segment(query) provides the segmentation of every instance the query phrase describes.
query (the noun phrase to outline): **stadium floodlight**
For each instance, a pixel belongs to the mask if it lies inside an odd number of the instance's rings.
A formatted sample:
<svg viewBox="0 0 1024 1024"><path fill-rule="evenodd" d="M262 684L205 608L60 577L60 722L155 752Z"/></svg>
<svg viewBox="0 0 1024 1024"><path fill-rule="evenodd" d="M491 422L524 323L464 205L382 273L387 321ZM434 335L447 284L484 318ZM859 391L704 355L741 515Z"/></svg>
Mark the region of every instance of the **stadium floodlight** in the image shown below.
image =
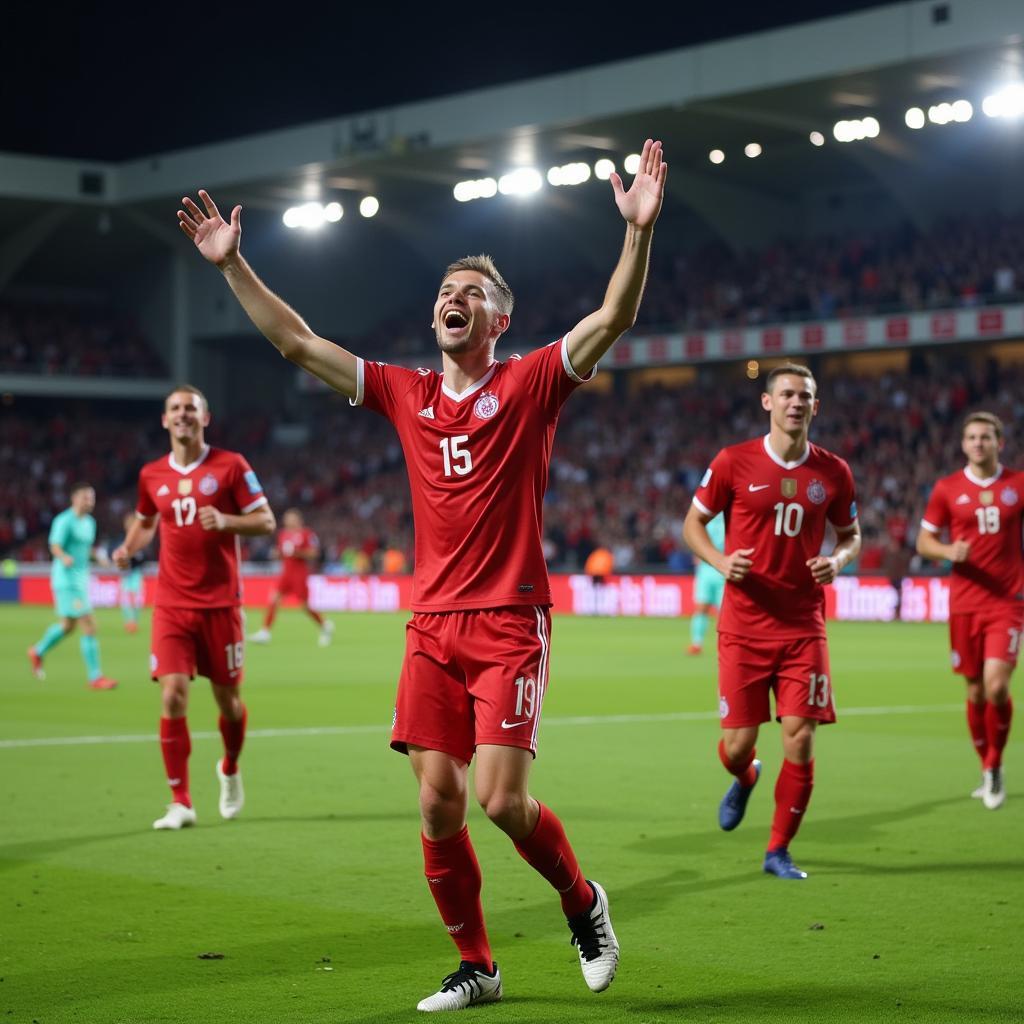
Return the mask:
<svg viewBox="0 0 1024 1024"><path fill-rule="evenodd" d="M322 227L328 219L324 208L319 202L310 202L287 209L282 218L285 226L294 229L301 228L307 230L316 230Z"/></svg>
<svg viewBox="0 0 1024 1024"><path fill-rule="evenodd" d="M825 137L820 131L812 131L809 135L809 140L811 144L817 147L822 147L825 143Z"/></svg>
<svg viewBox="0 0 1024 1024"><path fill-rule="evenodd" d="M872 116L869 116L862 119L861 123L865 137L870 138L877 138L880 132L880 125L877 119Z"/></svg>
<svg viewBox="0 0 1024 1024"><path fill-rule="evenodd" d="M989 118L1016 118L1024 114L1024 84L1018 83L1006 87L984 98L982 106L983 111Z"/></svg>
<svg viewBox="0 0 1024 1024"><path fill-rule="evenodd" d="M744 149L744 152L747 157L752 159L758 157L763 151L762 147L758 142L747 143Z"/></svg>
<svg viewBox="0 0 1024 1024"><path fill-rule="evenodd" d="M323 216L327 222L335 223L341 220L344 212L340 203L334 201L324 205L323 212Z"/></svg>
<svg viewBox="0 0 1024 1024"><path fill-rule="evenodd" d="M725 161L725 153L720 149L713 149L710 153L708 157L711 163L718 165Z"/></svg>
<svg viewBox="0 0 1024 1024"><path fill-rule="evenodd" d="M842 142L860 141L866 138L876 138L880 132L880 124L874 116L868 116L862 119L840 120L833 125L833 134L837 141Z"/></svg>
<svg viewBox="0 0 1024 1024"><path fill-rule="evenodd" d="M582 184L591 178L591 170L589 164L582 162L575 162L566 165L553 167L547 172L547 181L553 186L573 186Z"/></svg>
<svg viewBox="0 0 1024 1024"><path fill-rule="evenodd" d="M637 173L640 167L641 155L636 153L628 155L625 159L623 165L624 169L627 174L634 175Z"/></svg>
<svg viewBox="0 0 1024 1024"><path fill-rule="evenodd" d="M359 209L360 214L365 218L371 218L379 212L380 206L379 200L373 195L364 197L360 202Z"/></svg>
<svg viewBox="0 0 1024 1024"><path fill-rule="evenodd" d="M959 123L965 123L971 120L973 116L973 106L967 99L960 99L952 103L953 120Z"/></svg>
<svg viewBox="0 0 1024 1024"><path fill-rule="evenodd" d="M491 198L497 193L498 187L497 182L492 178L461 181L454 186L453 191L454 198L461 203L481 198Z"/></svg>
<svg viewBox="0 0 1024 1024"><path fill-rule="evenodd" d="M944 102L939 104L929 107L928 114L928 118L933 124L944 125L953 120L953 112L952 103Z"/></svg>
<svg viewBox="0 0 1024 1024"><path fill-rule="evenodd" d="M535 168L527 167L522 167L501 176L498 181L497 188L503 195L526 196L536 192L542 188L543 182L542 176Z"/></svg>
<svg viewBox="0 0 1024 1024"><path fill-rule="evenodd" d="M926 116L924 110L918 107L912 107L907 110L905 114L905 122L908 127L914 130L922 129L926 122Z"/></svg>
<svg viewBox="0 0 1024 1024"><path fill-rule="evenodd" d="M597 178L601 180L608 180L610 176L615 170L615 165L613 161L607 158L603 158L596 161L594 165L594 173Z"/></svg>

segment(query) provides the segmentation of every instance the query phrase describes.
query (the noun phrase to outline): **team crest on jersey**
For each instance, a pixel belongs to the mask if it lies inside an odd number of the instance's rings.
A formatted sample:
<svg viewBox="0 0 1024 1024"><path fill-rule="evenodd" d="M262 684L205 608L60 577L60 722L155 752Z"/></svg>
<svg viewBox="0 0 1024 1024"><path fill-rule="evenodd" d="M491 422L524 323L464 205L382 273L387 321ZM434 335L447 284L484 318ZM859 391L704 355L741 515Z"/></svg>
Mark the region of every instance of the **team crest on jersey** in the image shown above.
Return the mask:
<svg viewBox="0 0 1024 1024"><path fill-rule="evenodd" d="M725 696L720 696L719 709L720 718L725 719L729 713L729 706Z"/></svg>
<svg viewBox="0 0 1024 1024"><path fill-rule="evenodd" d="M1018 492L1011 486L1007 486L1000 492L1000 500L1003 505L1010 506L1016 505L1019 499Z"/></svg>
<svg viewBox="0 0 1024 1024"><path fill-rule="evenodd" d="M209 496L215 493L219 487L217 479L213 475L208 473L201 480L198 486L199 491L205 496Z"/></svg>
<svg viewBox="0 0 1024 1024"><path fill-rule="evenodd" d="M192 479L182 479L178 481L178 494L183 496L191 494L192 490Z"/></svg>
<svg viewBox="0 0 1024 1024"><path fill-rule="evenodd" d="M797 492L797 480L794 478L783 478L781 482L781 492L784 497L791 498L795 496Z"/></svg>
<svg viewBox="0 0 1024 1024"><path fill-rule="evenodd" d="M478 398L474 404L473 411L476 417L484 420L492 418L499 410L499 401L496 395L492 392L486 391Z"/></svg>
<svg viewBox="0 0 1024 1024"><path fill-rule="evenodd" d="M808 485L807 492L807 497L813 504L820 505L826 500L827 496L826 490L821 481L815 479Z"/></svg>
<svg viewBox="0 0 1024 1024"><path fill-rule="evenodd" d="M151 674L155 674L157 670L159 662L156 654L151 652L149 661L150 665L150 670Z"/></svg>
<svg viewBox="0 0 1024 1024"><path fill-rule="evenodd" d="M982 505L987 506L992 505L994 500L994 492L990 490L980 491L979 500Z"/></svg>

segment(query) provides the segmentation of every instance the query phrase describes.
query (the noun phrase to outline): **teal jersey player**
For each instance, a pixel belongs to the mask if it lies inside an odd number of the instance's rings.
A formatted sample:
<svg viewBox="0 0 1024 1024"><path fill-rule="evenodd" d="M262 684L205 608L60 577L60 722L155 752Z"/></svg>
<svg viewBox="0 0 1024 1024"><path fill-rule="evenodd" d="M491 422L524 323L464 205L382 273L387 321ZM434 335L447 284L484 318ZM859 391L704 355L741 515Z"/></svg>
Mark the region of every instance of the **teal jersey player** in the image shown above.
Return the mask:
<svg viewBox="0 0 1024 1024"><path fill-rule="evenodd" d="M724 577L708 563L698 559L694 577L693 595L695 608L690 624L690 654L699 654L702 650L709 620L709 612L713 608L717 611L721 607L725 583ZM719 513L706 525L710 539L718 550L724 551L725 543L725 529L724 514Z"/></svg>
<svg viewBox="0 0 1024 1024"><path fill-rule="evenodd" d="M56 516L51 525L48 541L53 560L51 571L51 587L59 621L50 625L40 640L28 648L27 655L33 672L38 679L44 679L43 657L79 625L81 625L80 648L90 688L98 690L113 689L118 684L102 674L99 643L89 597L89 570L96 538L96 523L91 513L95 505L95 491L89 484L79 483L71 488L71 506Z"/></svg>

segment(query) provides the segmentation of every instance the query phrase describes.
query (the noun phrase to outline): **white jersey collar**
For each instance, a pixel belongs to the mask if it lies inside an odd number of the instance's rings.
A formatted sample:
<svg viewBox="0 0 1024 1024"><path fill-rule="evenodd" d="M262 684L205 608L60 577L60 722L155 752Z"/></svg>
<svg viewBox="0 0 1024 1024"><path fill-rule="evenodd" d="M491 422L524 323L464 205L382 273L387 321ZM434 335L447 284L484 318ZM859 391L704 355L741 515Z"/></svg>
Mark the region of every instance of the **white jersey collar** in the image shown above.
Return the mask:
<svg viewBox="0 0 1024 1024"><path fill-rule="evenodd" d="M804 463L808 458L810 453L810 443L808 442L804 452L798 459L791 461L785 461L776 454L770 444L770 434L765 434L763 441L763 446L766 453L776 464L785 469L790 470L798 467Z"/></svg>
<svg viewBox="0 0 1024 1024"><path fill-rule="evenodd" d="M174 457L173 451L169 454L168 461L170 468L182 475L187 475L195 470L207 457L210 451L210 447L207 443L203 448L198 458L188 465L183 467L177 463Z"/></svg>
<svg viewBox="0 0 1024 1024"><path fill-rule="evenodd" d="M493 376L500 364L496 361L481 378L476 381L460 393L455 391L444 384L442 375L442 390L443 394L455 401L460 402L475 393L487 384Z"/></svg>
<svg viewBox="0 0 1024 1024"><path fill-rule="evenodd" d="M1001 464L997 464L996 473L991 477L986 479L982 479L976 476L971 470L969 466L965 467L963 471L968 480L977 486L986 487L991 485L999 479L1004 472L1004 468Z"/></svg>

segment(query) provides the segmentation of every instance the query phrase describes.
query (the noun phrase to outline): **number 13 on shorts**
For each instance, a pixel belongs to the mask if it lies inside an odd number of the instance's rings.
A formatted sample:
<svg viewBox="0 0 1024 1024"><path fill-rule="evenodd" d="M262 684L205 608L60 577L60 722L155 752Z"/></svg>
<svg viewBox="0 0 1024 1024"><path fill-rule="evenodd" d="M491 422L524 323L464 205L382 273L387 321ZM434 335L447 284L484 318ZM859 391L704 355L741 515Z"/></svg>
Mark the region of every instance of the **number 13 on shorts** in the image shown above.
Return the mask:
<svg viewBox="0 0 1024 1024"><path fill-rule="evenodd" d="M808 706L820 708L826 708L830 706L831 700L830 682L827 674L813 672L809 672Z"/></svg>

